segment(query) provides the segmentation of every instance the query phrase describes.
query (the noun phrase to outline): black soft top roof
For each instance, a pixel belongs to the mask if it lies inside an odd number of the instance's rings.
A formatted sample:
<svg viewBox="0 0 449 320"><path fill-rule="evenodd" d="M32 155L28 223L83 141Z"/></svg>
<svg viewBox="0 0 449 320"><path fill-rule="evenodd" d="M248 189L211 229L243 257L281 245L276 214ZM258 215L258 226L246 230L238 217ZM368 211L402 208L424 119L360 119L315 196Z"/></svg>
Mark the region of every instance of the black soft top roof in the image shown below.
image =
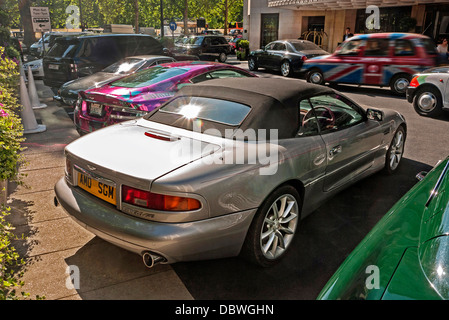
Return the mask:
<svg viewBox="0 0 449 320"><path fill-rule="evenodd" d="M184 87L176 94L174 98L185 96L195 96L219 99L231 101L247 105L251 107L251 111L239 127L242 130L252 129L256 130L263 129L267 130L267 136L270 129L274 129L278 130L278 139L284 139L294 137L299 128L299 101L308 97L323 94L331 94L336 92L328 87L310 84L300 80L276 78L227 78L223 79L209 80L201 83ZM224 133L224 129L237 128L220 124L208 122L203 129L213 128L217 129ZM162 122L157 113L149 117L151 121Z"/></svg>

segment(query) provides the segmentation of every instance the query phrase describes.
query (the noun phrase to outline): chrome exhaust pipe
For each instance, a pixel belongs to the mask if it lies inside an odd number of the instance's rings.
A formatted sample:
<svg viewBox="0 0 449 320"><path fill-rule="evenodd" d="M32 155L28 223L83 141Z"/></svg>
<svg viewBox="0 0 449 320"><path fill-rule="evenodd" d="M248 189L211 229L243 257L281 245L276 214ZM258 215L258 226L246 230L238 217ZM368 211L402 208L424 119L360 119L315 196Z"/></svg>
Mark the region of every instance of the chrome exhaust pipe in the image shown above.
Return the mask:
<svg viewBox="0 0 449 320"><path fill-rule="evenodd" d="M142 254L142 257L144 264L147 268L151 268L157 264L162 262L165 261L165 258L154 253L150 252L147 251Z"/></svg>

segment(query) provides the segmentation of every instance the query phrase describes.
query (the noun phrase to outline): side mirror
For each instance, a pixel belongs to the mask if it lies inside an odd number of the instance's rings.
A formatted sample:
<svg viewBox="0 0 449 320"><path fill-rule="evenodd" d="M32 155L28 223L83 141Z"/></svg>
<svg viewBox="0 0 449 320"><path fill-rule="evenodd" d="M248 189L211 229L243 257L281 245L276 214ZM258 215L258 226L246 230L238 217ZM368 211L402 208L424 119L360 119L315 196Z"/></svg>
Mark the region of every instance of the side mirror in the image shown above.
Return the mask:
<svg viewBox="0 0 449 320"><path fill-rule="evenodd" d="M416 176L417 180L422 181L424 179L428 172L424 171L419 172Z"/></svg>
<svg viewBox="0 0 449 320"><path fill-rule="evenodd" d="M384 115L383 111L375 109L367 109L366 115L368 119L372 120L381 121L384 119Z"/></svg>

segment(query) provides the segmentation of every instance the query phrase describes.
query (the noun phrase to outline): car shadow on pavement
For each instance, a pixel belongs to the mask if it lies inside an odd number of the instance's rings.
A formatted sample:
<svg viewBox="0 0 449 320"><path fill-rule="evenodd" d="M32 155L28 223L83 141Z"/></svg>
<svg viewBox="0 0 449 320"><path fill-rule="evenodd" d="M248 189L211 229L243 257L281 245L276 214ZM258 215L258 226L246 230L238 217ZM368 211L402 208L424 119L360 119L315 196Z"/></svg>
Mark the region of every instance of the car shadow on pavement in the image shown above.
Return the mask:
<svg viewBox="0 0 449 320"><path fill-rule="evenodd" d="M357 183L341 192L326 202L317 210L302 220L299 231L286 258L272 268L260 268L250 264L239 258L233 258L216 260L178 263L171 265L195 299L249 299L292 300L290 299L310 300L315 299L325 284L347 256L386 213L407 191L417 183L416 174L421 171L428 171L432 168L426 164L404 158L398 170L394 175L389 176L379 172Z"/></svg>
<svg viewBox="0 0 449 320"><path fill-rule="evenodd" d="M191 299L190 295L169 265L159 264L150 269L145 266L140 256L113 245L97 237L95 237L71 255L65 259L65 263L74 270L76 269L79 276L76 292L82 300L182 300Z"/></svg>

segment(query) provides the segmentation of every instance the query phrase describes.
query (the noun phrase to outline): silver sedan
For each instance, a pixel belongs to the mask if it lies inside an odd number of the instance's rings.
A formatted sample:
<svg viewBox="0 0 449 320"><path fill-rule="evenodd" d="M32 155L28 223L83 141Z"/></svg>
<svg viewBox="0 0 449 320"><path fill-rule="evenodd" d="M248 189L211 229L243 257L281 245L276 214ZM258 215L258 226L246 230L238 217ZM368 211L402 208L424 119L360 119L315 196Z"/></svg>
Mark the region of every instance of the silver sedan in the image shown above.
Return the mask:
<svg viewBox="0 0 449 320"><path fill-rule="evenodd" d="M391 110L364 109L333 89L289 79L247 78L243 79L220 79L183 87L174 98L145 117L104 128L80 138L66 147L66 173L54 186L57 200L71 217L96 235L116 245L141 255L146 265L192 260L221 258L240 255L262 266L271 266L283 258L291 247L301 219L316 209L322 202L353 183L380 170L390 174L396 171L403 155L406 135L406 123L401 115Z"/></svg>

